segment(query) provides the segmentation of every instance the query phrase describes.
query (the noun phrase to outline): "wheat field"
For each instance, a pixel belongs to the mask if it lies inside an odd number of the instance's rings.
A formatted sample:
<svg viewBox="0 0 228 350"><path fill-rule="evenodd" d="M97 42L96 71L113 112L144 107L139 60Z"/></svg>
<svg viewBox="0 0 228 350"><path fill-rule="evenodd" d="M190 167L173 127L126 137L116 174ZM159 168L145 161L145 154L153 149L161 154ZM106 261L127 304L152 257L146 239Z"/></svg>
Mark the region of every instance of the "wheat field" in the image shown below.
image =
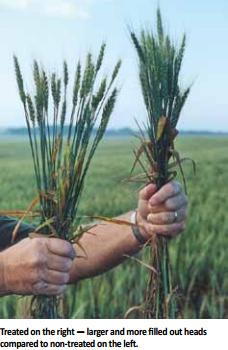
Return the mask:
<svg viewBox="0 0 228 350"><path fill-rule="evenodd" d="M227 238L228 224L228 192L227 185L228 163L228 137L181 136L177 143L177 147L182 155L194 159L197 165L197 172L195 176L189 163L184 166L188 185L189 205L189 213L187 227L184 233L171 243L171 257L175 284L179 298L179 316L185 318L228 318L228 293L227 258L228 242ZM137 199L137 184L127 184L123 181L128 175L133 162L133 151L137 141L133 138L110 138L103 141L98 150L89 172L83 197L81 202L80 213L84 215L92 215L115 216L136 207ZM74 286L69 287L67 294L69 317L74 318L122 318L127 310L133 306L139 305L143 300L148 271L143 266L131 260L101 276L83 281ZM25 209L34 197L36 192L31 157L27 141L23 139L2 139L0 143L0 210ZM21 316L21 296L0 297L0 318L13 318ZM147 260L147 251L139 254L140 259ZM132 313L131 317L139 317L138 313Z"/></svg>

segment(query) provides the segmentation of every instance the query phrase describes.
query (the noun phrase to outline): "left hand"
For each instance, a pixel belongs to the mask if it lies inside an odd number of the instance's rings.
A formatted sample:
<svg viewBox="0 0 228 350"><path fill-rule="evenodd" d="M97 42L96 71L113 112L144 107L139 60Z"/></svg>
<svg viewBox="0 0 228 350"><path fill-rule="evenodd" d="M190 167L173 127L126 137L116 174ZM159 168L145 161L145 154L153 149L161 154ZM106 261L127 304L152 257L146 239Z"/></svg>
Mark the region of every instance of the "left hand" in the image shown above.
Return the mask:
<svg viewBox="0 0 228 350"><path fill-rule="evenodd" d="M70 272L75 254L73 247L69 242L55 238L42 237L32 238L29 237L24 239L0 253L0 290L1 294L40 295L59 295L63 293L70 279Z"/></svg>
<svg viewBox="0 0 228 350"><path fill-rule="evenodd" d="M137 216L137 224L138 224L142 234L146 240L150 240L154 234L167 236L170 237L174 237L185 229L187 214L187 198L182 189L179 183L175 181L172 181L164 185L158 192L154 184L149 184L140 191L139 196Z"/></svg>

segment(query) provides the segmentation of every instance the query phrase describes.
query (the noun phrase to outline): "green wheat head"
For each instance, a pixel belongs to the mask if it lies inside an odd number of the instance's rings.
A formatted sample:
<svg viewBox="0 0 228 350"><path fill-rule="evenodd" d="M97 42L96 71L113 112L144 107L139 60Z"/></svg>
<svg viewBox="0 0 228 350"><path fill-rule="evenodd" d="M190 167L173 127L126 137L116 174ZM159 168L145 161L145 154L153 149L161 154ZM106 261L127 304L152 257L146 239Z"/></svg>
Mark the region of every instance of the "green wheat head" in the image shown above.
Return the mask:
<svg viewBox="0 0 228 350"><path fill-rule="evenodd" d="M158 189L175 177L177 173L175 168L178 164L185 185L184 173L181 166L182 161L174 146L174 140L178 133L176 129L180 114L188 96L190 91L190 87L183 90L180 85L180 74L184 55L186 40L185 34L183 37L180 46L175 45L170 38L164 31L160 10L158 8L157 13L156 30L144 30L138 35L131 31L131 38L137 53L139 64L139 78L146 109L147 111L147 119L142 128L139 124L141 144L139 150L135 152L136 160L132 170L133 170L137 161L143 170L141 177L142 181L149 183L155 183ZM144 308L144 316L147 318L175 318L177 314L175 295L172 285L171 270L169 259L168 242L164 237L159 237L155 236L151 245L151 265L156 270L156 274L152 271L148 284ZM169 163L172 156L173 162ZM142 161L141 156L145 156ZM147 161L145 166L143 161Z"/></svg>
<svg viewBox="0 0 228 350"><path fill-rule="evenodd" d="M175 129L179 119L181 111L186 101L190 91L190 86L183 90L180 85L180 74L185 50L186 40L185 34L179 47L172 42L169 35L165 34L160 11L158 8L157 13L157 27L155 32L150 30L142 30L140 36L131 31L131 38L137 52L139 63L139 72L141 86L144 100L148 115L147 126L150 132L149 133L155 143L158 132L160 117L164 116L168 119L171 127Z"/></svg>
<svg viewBox="0 0 228 350"><path fill-rule="evenodd" d="M106 45L102 44L98 57L95 60L91 53L87 54L85 66L79 61L76 65L70 98L69 83L71 79L67 63L63 61L63 72L61 77L55 72L49 75L36 60L33 64L33 72L34 94L25 91L23 78L17 57L14 55L14 64L19 94L24 110L33 160L40 206L40 224L36 231L71 241L75 241L82 233L78 221L77 213L86 175L97 147L103 137L116 102L118 91L114 84L122 62L117 62L110 77L102 78L101 71ZM32 316L40 318L55 318L59 317L58 298L50 297L34 297L31 308ZM69 125L65 124L69 119Z"/></svg>
<svg viewBox="0 0 228 350"><path fill-rule="evenodd" d="M103 137L116 102L118 91L113 85L117 77L121 64L120 60L115 66L109 79L99 77L104 58L106 45L102 44L96 61L89 52L83 70L81 62L77 63L72 84L72 91L71 104L69 100L69 86L70 76L67 64L64 60L62 78L55 71L49 76L36 60L33 64L33 78L35 91L33 95L25 91L23 78L17 57L14 55L14 64L19 93L24 109L33 159L38 191L40 196L40 202L42 222L52 218L53 222L51 226L56 233L61 236L64 227L64 238L71 239L70 229L76 215L80 197L83 187L85 177L96 148ZM67 118L70 125L66 127Z"/></svg>

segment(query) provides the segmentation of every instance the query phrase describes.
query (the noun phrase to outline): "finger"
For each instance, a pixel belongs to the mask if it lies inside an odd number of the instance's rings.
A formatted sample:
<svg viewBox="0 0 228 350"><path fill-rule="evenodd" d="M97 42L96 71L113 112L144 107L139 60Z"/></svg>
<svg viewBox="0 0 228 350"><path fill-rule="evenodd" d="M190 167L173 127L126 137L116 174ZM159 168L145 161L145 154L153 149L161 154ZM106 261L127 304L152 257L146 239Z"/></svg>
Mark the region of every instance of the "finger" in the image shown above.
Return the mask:
<svg viewBox="0 0 228 350"><path fill-rule="evenodd" d="M172 237L173 237L182 232L185 228L185 222L181 222L179 223L175 223L168 225L159 225L149 224L145 225L145 228L148 234L152 236L155 234L163 236Z"/></svg>
<svg viewBox="0 0 228 350"><path fill-rule="evenodd" d="M68 257L72 259L75 258L76 254L74 249L71 243L67 242L67 241L56 238L49 238L47 242L48 250L54 254L59 255L64 257Z"/></svg>
<svg viewBox="0 0 228 350"><path fill-rule="evenodd" d="M174 211L176 211L182 208L182 207L185 208L187 207L187 197L182 193L174 197L170 198L165 202L165 206L167 210Z"/></svg>
<svg viewBox="0 0 228 350"><path fill-rule="evenodd" d="M160 213L170 211L176 211L180 209L182 206L185 210L187 209L188 201L186 196L182 193L181 192L182 200L180 197L176 199L178 203L176 203L175 197L169 199L164 203L160 205L158 205L154 207L150 205L148 207L149 211L148 215L150 213Z"/></svg>
<svg viewBox="0 0 228 350"><path fill-rule="evenodd" d="M147 221L148 221L153 224L162 225L173 224L171 223L177 222L181 222L185 220L187 215L186 210L182 208L182 209L179 210L174 212L175 211L166 212L154 213L150 213L147 217Z"/></svg>
<svg viewBox="0 0 228 350"><path fill-rule="evenodd" d="M151 213L162 213L167 211L167 209L165 205L166 204L158 205L154 207L149 204L148 207L148 214Z"/></svg>
<svg viewBox="0 0 228 350"><path fill-rule="evenodd" d="M59 285L49 284L45 294L43 295L60 295L64 293L67 287L67 285Z"/></svg>
<svg viewBox="0 0 228 350"><path fill-rule="evenodd" d="M62 285L48 284L48 283L44 281L40 281L33 285L33 287L32 294L37 295L59 295L63 293L66 289L67 286L66 285Z"/></svg>
<svg viewBox="0 0 228 350"><path fill-rule="evenodd" d="M55 270L61 272L68 272L70 269L73 263L72 259L70 258L60 256L50 253L47 258L47 265L48 269L53 270Z"/></svg>
<svg viewBox="0 0 228 350"><path fill-rule="evenodd" d="M140 190L139 194L139 198L140 200L144 200L148 201L151 196L156 192L156 185L154 184L150 184L146 186L141 190Z"/></svg>
<svg viewBox="0 0 228 350"><path fill-rule="evenodd" d="M63 272L59 272L55 270L47 270L46 274L45 272L42 279L43 281L48 283L49 284L61 285L66 284L69 282L70 276L69 278L69 273Z"/></svg>
<svg viewBox="0 0 228 350"><path fill-rule="evenodd" d="M151 206L156 206L166 201L167 199L177 195L181 192L181 187L179 183L174 181L172 181L165 185L157 192L150 198L149 202Z"/></svg>

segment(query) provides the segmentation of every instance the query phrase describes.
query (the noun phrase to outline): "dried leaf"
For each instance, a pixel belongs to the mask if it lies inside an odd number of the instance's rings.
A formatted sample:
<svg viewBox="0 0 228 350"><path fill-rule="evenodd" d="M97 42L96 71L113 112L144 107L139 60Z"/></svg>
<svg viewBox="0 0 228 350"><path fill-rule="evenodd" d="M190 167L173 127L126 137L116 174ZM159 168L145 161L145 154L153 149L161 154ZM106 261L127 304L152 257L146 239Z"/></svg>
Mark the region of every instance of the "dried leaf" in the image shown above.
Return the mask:
<svg viewBox="0 0 228 350"><path fill-rule="evenodd" d="M17 218L23 217L26 213L26 217L38 217L40 216L40 212L36 211L37 212L27 211L13 210L11 211L0 211L0 216L6 216L19 217Z"/></svg>
<svg viewBox="0 0 228 350"><path fill-rule="evenodd" d="M111 218L100 216L92 216L86 217L85 215L85 218L89 218L91 219L98 220L102 221L116 224L121 225L133 226L135 224L132 224L132 223L125 220L115 219L116 218Z"/></svg>
<svg viewBox="0 0 228 350"><path fill-rule="evenodd" d="M24 213L24 214L21 218L17 223L13 231L12 236L11 243L13 243L15 241L19 228L23 221L27 216L27 213L32 211L31 210L39 203L40 199L40 197L39 196L35 198Z"/></svg>
<svg viewBox="0 0 228 350"><path fill-rule="evenodd" d="M143 310L142 305L138 305L140 306L135 306L131 307L126 313L125 312L124 319L127 319L133 312L137 311L141 313L143 316Z"/></svg>
<svg viewBox="0 0 228 350"><path fill-rule="evenodd" d="M55 218L53 217L51 218L46 220L40 225L35 229L35 232L37 232L41 230L43 228L47 226L50 227L50 225L54 222Z"/></svg>
<svg viewBox="0 0 228 350"><path fill-rule="evenodd" d="M167 123L167 118L163 116L162 115L159 119L158 123L157 130L156 140L159 141L163 134L165 127Z"/></svg>
<svg viewBox="0 0 228 350"><path fill-rule="evenodd" d="M156 269L152 266L146 263L145 263L142 261L132 256L127 255L123 255L126 257L130 259L135 261L141 265L145 267L151 271L155 274L158 275L158 273Z"/></svg>
<svg viewBox="0 0 228 350"><path fill-rule="evenodd" d="M179 163L181 163L185 163L183 162L190 161L192 163L194 175L196 174L196 163L193 159L186 157L184 158L182 158L178 161L180 162L178 163L179 162L176 161L169 164L168 168L171 169L180 164Z"/></svg>

